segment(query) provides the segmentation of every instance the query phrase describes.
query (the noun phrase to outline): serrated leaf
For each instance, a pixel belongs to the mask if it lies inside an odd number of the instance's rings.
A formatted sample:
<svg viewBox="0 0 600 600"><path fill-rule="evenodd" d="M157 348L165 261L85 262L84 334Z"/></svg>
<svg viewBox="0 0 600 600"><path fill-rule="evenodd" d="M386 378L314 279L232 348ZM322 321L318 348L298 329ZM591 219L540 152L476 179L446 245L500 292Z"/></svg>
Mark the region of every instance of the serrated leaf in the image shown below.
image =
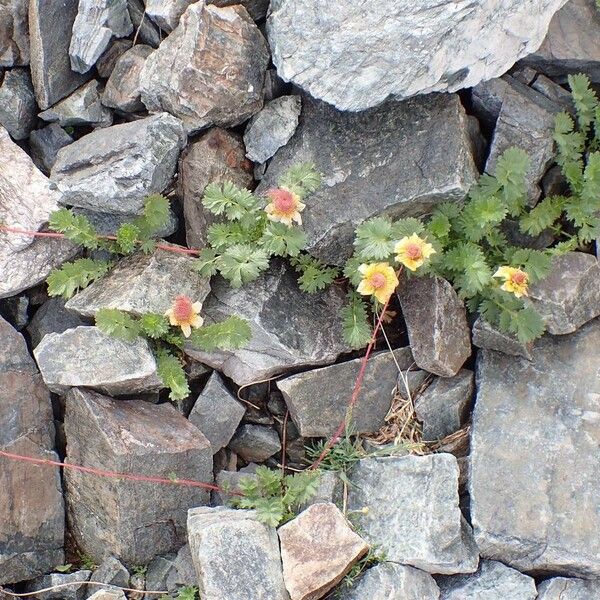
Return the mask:
<svg viewBox="0 0 600 600"><path fill-rule="evenodd" d="M594 120L595 112L598 102L596 95L590 86L590 80L585 74L573 74L568 76L568 82L571 89L572 98L575 105L579 127L586 132Z"/></svg>
<svg viewBox="0 0 600 600"><path fill-rule="evenodd" d="M222 350L228 350L242 348L250 341L252 333L250 326L247 321L236 316L232 316L221 322L203 326L193 330L191 335L188 339L192 345L203 351Z"/></svg>
<svg viewBox="0 0 600 600"><path fill-rule="evenodd" d="M258 242L268 254L279 256L289 256L294 257L299 255L306 245L307 241L307 236L302 230L296 227L289 227L285 224L274 222L269 222L266 227L263 236Z"/></svg>
<svg viewBox="0 0 600 600"><path fill-rule="evenodd" d="M215 223L210 226L207 231L207 240L210 246L216 250L221 251L232 245L242 243L246 243L250 241L247 231L242 226L239 222L229 222L227 223Z"/></svg>
<svg viewBox="0 0 600 600"><path fill-rule="evenodd" d="M345 341L354 349L359 349L364 347L369 344L372 336L372 329L368 317L366 306L361 297L356 292L350 292L347 299L347 303L341 311L343 334Z"/></svg>
<svg viewBox="0 0 600 600"><path fill-rule="evenodd" d="M75 243L89 249L97 249L100 243L96 230L87 218L83 215L75 215L71 209L62 208L50 214L49 219L49 227L54 231L64 234L66 238Z"/></svg>
<svg viewBox="0 0 600 600"><path fill-rule="evenodd" d="M512 252L509 258L509 263L513 266L518 266L523 268L529 276L530 282L534 283L542 279L547 276L551 269L551 257L545 252L532 249L523 248Z"/></svg>
<svg viewBox="0 0 600 600"><path fill-rule="evenodd" d="M400 219L394 222L392 226L392 235L395 241L401 240L405 237L409 237L414 234L421 235L425 229L422 221L412 217Z"/></svg>
<svg viewBox="0 0 600 600"><path fill-rule="evenodd" d="M362 275L358 269L362 263L361 259L353 255L346 263L344 267L343 272L344 277L348 278L354 287L358 287L362 279Z"/></svg>
<svg viewBox="0 0 600 600"><path fill-rule="evenodd" d="M117 229L116 241L120 251L124 254L130 254L136 249L137 243L140 236L140 230L134 223L124 223Z"/></svg>
<svg viewBox="0 0 600 600"><path fill-rule="evenodd" d="M161 350L156 354L157 372L164 386L170 389L169 398L174 401L178 400L182 400L189 396L191 392L188 385L185 372L181 361L171 353L165 350Z"/></svg>
<svg viewBox="0 0 600 600"><path fill-rule="evenodd" d="M218 256L215 250L211 248L204 248L199 252L198 257L192 264L192 268L204 277L210 277L216 274L218 270Z"/></svg>
<svg viewBox="0 0 600 600"><path fill-rule="evenodd" d="M107 334L127 341L131 341L138 337L140 329L138 323L129 315L125 312L117 309L104 308L97 311L95 318L95 324L100 330Z"/></svg>
<svg viewBox="0 0 600 600"><path fill-rule="evenodd" d="M153 339L161 339L169 332L170 326L169 322L165 316L155 313L146 313L139 318L139 326L142 332L147 336Z"/></svg>
<svg viewBox="0 0 600 600"><path fill-rule="evenodd" d="M356 251L356 255L364 261L382 260L387 259L394 249L394 242L401 238L395 237L392 222L388 217L375 217L361 223L356 229L356 235L354 243Z"/></svg>
<svg viewBox="0 0 600 600"><path fill-rule="evenodd" d="M112 264L106 261L97 261L90 259L79 259L65 264L59 269L53 271L47 278L48 292L49 296L61 296L65 299L69 299L78 291L85 288L91 283L106 274Z"/></svg>
<svg viewBox="0 0 600 600"><path fill-rule="evenodd" d="M255 248L246 244L239 244L230 247L219 257L216 264L219 271L222 276L229 281L232 287L236 288L259 277L260 273L267 269L269 265L269 257L263 248Z"/></svg>
<svg viewBox="0 0 600 600"><path fill-rule="evenodd" d="M511 316L508 327L509 331L514 334L521 343L528 343L542 336L545 331L545 323L541 316L534 308L527 306L518 311L514 312Z"/></svg>
<svg viewBox="0 0 600 600"><path fill-rule="evenodd" d="M519 224L521 231L533 235L538 235L546 229L554 225L561 215L567 198L560 196L549 196L540 202L527 213L521 216Z"/></svg>
<svg viewBox="0 0 600 600"><path fill-rule="evenodd" d="M299 286L302 291L309 293L315 293L326 288L333 283L339 273L338 269L330 267L319 266L315 264L306 267L298 279Z"/></svg>
<svg viewBox="0 0 600 600"><path fill-rule="evenodd" d="M427 226L428 230L434 237L439 238L446 238L451 230L451 225L450 221L447 216L442 213L435 213L430 220Z"/></svg>
<svg viewBox="0 0 600 600"><path fill-rule="evenodd" d="M297 194L301 199L314 192L321 184L321 175L316 169L314 164L310 163L304 163L291 167L281 178L278 183L280 187L284 187Z"/></svg>
<svg viewBox="0 0 600 600"><path fill-rule="evenodd" d="M259 210L259 203L257 199L249 190L238 187L230 181L220 183L211 183L206 187L202 201L203 206L212 213L217 216L224 215L230 220L239 220L246 219L252 214Z"/></svg>
<svg viewBox="0 0 600 600"><path fill-rule="evenodd" d="M138 228L141 238L146 238L154 235L168 224L170 217L170 204L167 198L159 194L153 194L146 197L144 201L143 214L134 221L134 225Z"/></svg>

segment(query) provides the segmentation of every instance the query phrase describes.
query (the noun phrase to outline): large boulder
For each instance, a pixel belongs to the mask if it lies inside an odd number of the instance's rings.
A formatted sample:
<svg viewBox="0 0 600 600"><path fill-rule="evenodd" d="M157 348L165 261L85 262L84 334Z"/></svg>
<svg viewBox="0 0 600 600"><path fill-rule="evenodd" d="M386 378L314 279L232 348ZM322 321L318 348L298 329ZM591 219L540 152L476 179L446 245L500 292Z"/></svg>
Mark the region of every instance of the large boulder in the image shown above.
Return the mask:
<svg viewBox="0 0 600 600"><path fill-rule="evenodd" d="M595 598L600 598L600 581L589 581L573 578L555 577L544 581L538 587L538 600L591 600Z"/></svg>
<svg viewBox="0 0 600 600"><path fill-rule="evenodd" d="M26 69L16 68L9 71L5 74L0 89L0 124L6 128L13 139L18 140L27 138L36 125L38 109L31 81L30 72Z"/></svg>
<svg viewBox="0 0 600 600"><path fill-rule="evenodd" d="M23 66L29 64L28 0L5 0L0 6L0 67Z"/></svg>

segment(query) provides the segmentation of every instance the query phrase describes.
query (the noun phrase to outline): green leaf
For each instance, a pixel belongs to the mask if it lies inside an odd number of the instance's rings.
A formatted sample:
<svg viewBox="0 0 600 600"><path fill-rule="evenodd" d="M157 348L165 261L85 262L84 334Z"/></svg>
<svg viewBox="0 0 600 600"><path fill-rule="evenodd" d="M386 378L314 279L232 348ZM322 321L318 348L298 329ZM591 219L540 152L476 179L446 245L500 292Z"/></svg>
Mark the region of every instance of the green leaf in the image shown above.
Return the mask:
<svg viewBox="0 0 600 600"><path fill-rule="evenodd" d="M586 132L594 120L595 112L598 102L596 95L590 86L590 79L585 75L580 73L567 76L573 99L576 108L578 121L580 128Z"/></svg>
<svg viewBox="0 0 600 600"><path fill-rule="evenodd" d="M502 193L508 212L511 216L515 216L519 214L525 205L527 191L525 177L530 165L530 161L526 152L519 148L511 147L504 151L502 155L498 159L495 172L495 177L502 186Z"/></svg>
<svg viewBox="0 0 600 600"><path fill-rule="evenodd" d="M153 339L161 339L169 332L170 328L169 322L165 316L155 313L146 313L140 317L139 324L141 331L147 336Z"/></svg>
<svg viewBox="0 0 600 600"><path fill-rule="evenodd" d="M221 322L203 326L193 330L191 336L188 338L191 344L201 350L205 351L238 349L244 346L250 341L252 333L251 329L247 321L236 316L232 316Z"/></svg>
<svg viewBox="0 0 600 600"><path fill-rule="evenodd" d="M69 573L73 565L72 563L62 565L58 565L54 567L54 570L61 573Z"/></svg>
<svg viewBox="0 0 600 600"><path fill-rule="evenodd" d="M161 380L164 386L170 389L170 393L169 398L174 401L185 399L191 392L188 385L185 372L181 361L171 353L165 350L159 350L156 355L157 367L157 373Z"/></svg>
<svg viewBox="0 0 600 600"><path fill-rule="evenodd" d="M112 264L106 261L97 261L90 259L79 259L65 264L59 269L53 271L47 278L48 290L49 296L61 296L65 299L69 299L78 291L86 287L91 283L106 274Z"/></svg>
<svg viewBox="0 0 600 600"><path fill-rule="evenodd" d="M342 318L343 336L346 342L354 349L359 349L364 347L369 344L372 336L372 329L368 318L368 314L365 303L358 293L354 292L349 292L347 299L347 304L342 310L341 314Z"/></svg>
<svg viewBox="0 0 600 600"><path fill-rule="evenodd" d="M321 184L321 175L316 169L314 164L308 163L292 166L278 182L279 186L287 189L297 194L301 199L317 190Z"/></svg>
<svg viewBox="0 0 600 600"><path fill-rule="evenodd" d="M127 313L118 309L103 308L97 311L95 318L95 323L98 328L105 333L124 340L131 341L135 339L139 334L140 329L138 323Z"/></svg>
<svg viewBox="0 0 600 600"><path fill-rule="evenodd" d="M138 228L141 238L146 238L154 235L168 224L170 217L170 204L167 198L159 194L153 194L145 198L144 203L143 214L134 221L134 225Z"/></svg>
<svg viewBox="0 0 600 600"><path fill-rule="evenodd" d="M240 223L236 221L237 222L219 223L212 224L207 231L207 240L211 247L219 251L222 251L233 244L246 243L252 241L246 229Z"/></svg>
<svg viewBox="0 0 600 600"><path fill-rule="evenodd" d="M538 235L546 229L554 225L561 215L567 198L560 196L548 196L539 203L527 213L523 214L520 219L520 230L533 236Z"/></svg>
<svg viewBox="0 0 600 600"><path fill-rule="evenodd" d="M371 261L387 259L394 249L394 242L401 238L395 237L395 233L390 219L386 217L374 217L360 224L356 229L356 235L354 243L357 256L365 261Z"/></svg>
<svg viewBox="0 0 600 600"><path fill-rule="evenodd" d="M192 268L204 277L210 277L214 275L218 272L218 267L219 257L214 249L210 248L205 248L200 251L197 259L192 263Z"/></svg>
<svg viewBox="0 0 600 600"><path fill-rule="evenodd" d="M439 239L446 238L449 234L452 227L450 221L448 217L442 213L438 212L438 213L433 214L427 226L430 233L435 237Z"/></svg>
<svg viewBox="0 0 600 600"><path fill-rule="evenodd" d="M358 287L362 279L362 275L358 269L362 263L362 261L359 257L353 256L346 263L343 270L343 275L350 280L350 282L354 287Z"/></svg>
<svg viewBox="0 0 600 600"><path fill-rule="evenodd" d="M192 586L185 586L177 589L177 600L195 600L198 596L198 587Z"/></svg>
<svg viewBox="0 0 600 600"><path fill-rule="evenodd" d="M394 222L392 228L392 235L395 241L399 241L405 237L409 237L415 233L418 235L422 234L424 230L424 225L422 221L418 219L410 217L411 218L406 218L400 219Z"/></svg>
<svg viewBox="0 0 600 600"><path fill-rule="evenodd" d="M54 231L64 234L66 238L75 243L89 249L97 249L100 243L96 230L87 218L83 215L76 215L69 209L63 208L51 213L49 220L49 227Z"/></svg>
<svg viewBox="0 0 600 600"><path fill-rule="evenodd" d="M124 254L131 254L135 249L140 236L140 231L138 227L132 223L123 223L117 231L116 237L116 241L120 251Z"/></svg>
<svg viewBox="0 0 600 600"><path fill-rule="evenodd" d="M228 220L244 220L249 218L260 209L258 199L249 190L241 188L229 181L221 183L212 183L207 186L202 201L205 208L215 215L225 215Z"/></svg>
<svg viewBox="0 0 600 600"><path fill-rule="evenodd" d="M284 486L286 489L286 493L284 497L284 503L293 507L298 507L307 502L316 495L319 488L320 478L319 472L314 470L310 471L307 470L293 475L286 475L283 480Z"/></svg>
<svg viewBox="0 0 600 600"><path fill-rule="evenodd" d="M522 248L508 254L507 259L510 265L522 267L526 271L529 276L531 284L539 281L548 275L551 269L551 258L546 252L527 248Z"/></svg>
<svg viewBox="0 0 600 600"><path fill-rule="evenodd" d="M339 269L332 267L328 267L318 260L307 254L301 254L296 257L292 258L290 262L300 275L298 281L300 289L308 293L314 293L327 287L332 284L339 274Z"/></svg>
<svg viewBox="0 0 600 600"><path fill-rule="evenodd" d="M222 276L229 281L232 287L236 288L259 277L260 273L268 268L269 264L269 258L265 250L261 248L254 248L247 244L238 244L229 248L218 258L217 265L219 271Z"/></svg>
<svg viewBox="0 0 600 600"><path fill-rule="evenodd" d="M289 227L285 224L273 222L269 222L266 227L263 236L258 242L268 254L279 256L289 256L294 257L299 255L306 245L307 241L307 236L302 230L296 227Z"/></svg>
<svg viewBox="0 0 600 600"><path fill-rule="evenodd" d="M515 334L518 340L522 343L528 343L542 336L545 331L545 324L541 316L533 307L527 306L512 314L509 323L508 328L511 333Z"/></svg>

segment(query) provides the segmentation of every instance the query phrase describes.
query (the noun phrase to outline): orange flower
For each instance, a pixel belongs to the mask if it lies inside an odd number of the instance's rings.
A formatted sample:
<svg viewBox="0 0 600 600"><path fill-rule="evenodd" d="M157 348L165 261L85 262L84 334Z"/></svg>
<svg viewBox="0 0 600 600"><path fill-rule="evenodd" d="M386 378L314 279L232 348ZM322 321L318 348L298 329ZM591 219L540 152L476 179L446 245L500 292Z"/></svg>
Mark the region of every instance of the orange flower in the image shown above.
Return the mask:
<svg viewBox="0 0 600 600"><path fill-rule="evenodd" d="M377 300L382 304L386 303L398 285L399 281L393 268L387 263L373 263L371 264L361 264L358 270L363 277L357 289L358 292L363 295L374 295Z"/></svg>
<svg viewBox="0 0 600 600"><path fill-rule="evenodd" d="M305 204L301 202L299 196L286 188L281 188L273 189L265 192L271 201L265 208L268 219L277 222L281 222L288 226L292 226L294 220L298 225L302 224L301 212L305 208Z"/></svg>
<svg viewBox="0 0 600 600"><path fill-rule="evenodd" d="M394 250L396 253L396 260L412 271L416 271L435 251L432 245L426 242L415 233L409 237L405 237L396 244Z"/></svg>
<svg viewBox="0 0 600 600"><path fill-rule="evenodd" d="M501 287L502 290L512 293L518 298L528 295L528 289L529 277L527 273L520 269L508 266L500 266L494 274L494 277L499 277L504 279L504 282Z"/></svg>
<svg viewBox="0 0 600 600"><path fill-rule="evenodd" d="M201 327L204 321L199 315L201 308L201 302L193 302L185 295L176 296L171 308L164 313L169 319L171 325L180 327L185 337L191 336L191 328L197 328Z"/></svg>

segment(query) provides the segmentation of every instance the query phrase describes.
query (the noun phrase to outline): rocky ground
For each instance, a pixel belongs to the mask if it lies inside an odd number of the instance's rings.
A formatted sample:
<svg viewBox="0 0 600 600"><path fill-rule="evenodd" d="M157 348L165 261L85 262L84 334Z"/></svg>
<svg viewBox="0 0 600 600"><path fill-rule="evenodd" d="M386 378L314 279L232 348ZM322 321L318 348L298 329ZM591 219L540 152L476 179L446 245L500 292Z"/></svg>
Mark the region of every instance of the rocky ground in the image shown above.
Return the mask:
<svg viewBox="0 0 600 600"><path fill-rule="evenodd" d="M552 275L531 289L530 298L544 318L548 334L527 346L468 315L449 282L422 278L401 289L385 329L393 353L382 336L370 361L350 425L357 438L327 460L315 494L298 515L277 527L228 504L242 478L255 478L258 465L292 473L306 468L345 417L364 353L352 352L340 333L341 285L311 296L301 292L290 264L278 260L256 281L234 290L220 278L199 278L191 257L160 249L123 258L107 275L67 301L48 295L45 280L52 270L81 252L70 241L0 231L0 452L0 600L21 591L41 600L111 600L152 598L165 594L190 600L197 591L202 600L535 600L600 600L600 354L600 268L595 254L579 251L556 258ZM308 199L303 218L310 253L332 266L350 257L355 225L374 215L421 216L443 201L461 202L481 172L494 172L499 156L512 145L525 149L532 161L526 184L531 205L566 188L554 158L554 115L572 108L566 75L582 71L600 87L600 16L595 0L529 0L467 3L395 0L341 3L325 0L117 0L0 0L0 224L33 232L45 230L50 214L61 206L74 207L107 236L141 213L146 195L163 192L171 201L171 216L161 235L173 243L201 249L213 218L200 203L207 184L228 180L262 194L292 165L309 161L323 174L323 185ZM192 396L169 403L148 344L109 337L92 324L99 308L119 308L134 315L166 311L179 293L202 303L207 319L238 315L250 322L253 337L244 349L213 353L184 348ZM171 484L136 481L18 459L15 455L171 480ZM207 482L216 489L176 485L178 479Z"/></svg>

